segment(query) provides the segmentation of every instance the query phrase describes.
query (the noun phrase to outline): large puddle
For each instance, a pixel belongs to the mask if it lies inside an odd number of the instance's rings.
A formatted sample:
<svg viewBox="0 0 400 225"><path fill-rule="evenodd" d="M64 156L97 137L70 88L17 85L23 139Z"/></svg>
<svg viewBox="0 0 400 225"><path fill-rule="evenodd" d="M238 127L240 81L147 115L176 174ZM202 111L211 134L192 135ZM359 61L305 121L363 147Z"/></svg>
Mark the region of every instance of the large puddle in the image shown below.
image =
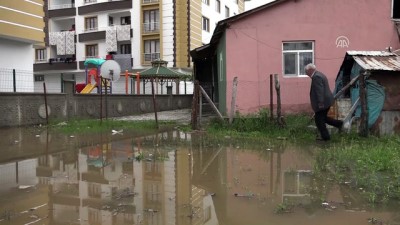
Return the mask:
<svg viewBox="0 0 400 225"><path fill-rule="evenodd" d="M399 206L372 207L360 198L359 194L348 187L337 184L328 179L323 182L316 180L313 175L315 152L324 150L317 146L301 147L286 146L284 142L269 145L249 144L240 144L228 138L221 140L211 140L202 135L184 133L176 130L147 136L126 133L102 134L91 136L78 136L49 133L42 129L0 129L1 138L0 171L1 175L0 196L0 224L105 224L189 225L194 224L218 225L303 225L327 225L400 224L400 210Z"/></svg>

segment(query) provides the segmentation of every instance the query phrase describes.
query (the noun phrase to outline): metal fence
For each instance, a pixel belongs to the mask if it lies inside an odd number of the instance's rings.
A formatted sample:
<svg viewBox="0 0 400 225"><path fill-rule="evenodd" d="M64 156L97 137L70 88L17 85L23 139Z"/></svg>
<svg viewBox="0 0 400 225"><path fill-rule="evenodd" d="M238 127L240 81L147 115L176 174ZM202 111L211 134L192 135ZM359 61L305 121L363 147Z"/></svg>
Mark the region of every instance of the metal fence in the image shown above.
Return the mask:
<svg viewBox="0 0 400 225"><path fill-rule="evenodd" d="M31 71L12 69L4 68L0 68L0 92L34 92L34 79L33 72Z"/></svg>
<svg viewBox="0 0 400 225"><path fill-rule="evenodd" d="M75 80L76 84L85 85L85 79L84 75L77 76L70 74L61 74L41 75L35 74L31 71L4 68L0 68L0 93L10 92L19 93L23 92L38 93L44 93L44 85L45 83L47 93L64 93L64 80ZM112 82L111 94L146 95L151 95L152 93L151 82L141 81L138 92L137 85L135 80L131 78L127 80L122 77L117 81ZM188 95L193 94L193 81L180 81L179 86L179 91L175 90L178 88L175 82L163 83L154 83L155 94L160 95L174 94ZM91 93L97 93L95 88Z"/></svg>

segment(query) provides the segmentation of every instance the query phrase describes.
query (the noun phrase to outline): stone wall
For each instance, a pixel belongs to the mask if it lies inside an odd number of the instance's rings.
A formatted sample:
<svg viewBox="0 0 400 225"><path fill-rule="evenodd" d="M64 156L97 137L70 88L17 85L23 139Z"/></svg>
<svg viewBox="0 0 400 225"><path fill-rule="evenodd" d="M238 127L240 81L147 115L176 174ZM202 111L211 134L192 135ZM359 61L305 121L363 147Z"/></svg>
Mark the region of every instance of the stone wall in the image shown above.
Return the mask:
<svg viewBox="0 0 400 225"><path fill-rule="evenodd" d="M47 102L47 112L49 121L62 121L72 119L91 119L100 118L100 114L105 118L127 116L153 112L153 99L152 95L121 95L75 94L74 86L73 82L66 81L64 84L66 93L62 94L47 94L46 96L42 93L0 93L0 127L7 127L46 124L46 111L45 102ZM191 107L192 95L156 95L156 103L157 111L162 111L189 108Z"/></svg>

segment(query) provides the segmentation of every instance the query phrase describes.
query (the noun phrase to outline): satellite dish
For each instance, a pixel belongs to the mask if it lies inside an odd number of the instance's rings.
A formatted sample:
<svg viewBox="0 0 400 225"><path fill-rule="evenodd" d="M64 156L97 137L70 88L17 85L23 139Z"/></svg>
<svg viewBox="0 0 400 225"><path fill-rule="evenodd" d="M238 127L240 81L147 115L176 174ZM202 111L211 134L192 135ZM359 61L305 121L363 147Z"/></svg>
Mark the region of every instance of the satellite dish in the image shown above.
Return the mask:
<svg viewBox="0 0 400 225"><path fill-rule="evenodd" d="M108 60L102 64L100 68L100 75L104 78L109 79L112 81L117 81L120 77L121 70L120 66L116 61L112 60Z"/></svg>

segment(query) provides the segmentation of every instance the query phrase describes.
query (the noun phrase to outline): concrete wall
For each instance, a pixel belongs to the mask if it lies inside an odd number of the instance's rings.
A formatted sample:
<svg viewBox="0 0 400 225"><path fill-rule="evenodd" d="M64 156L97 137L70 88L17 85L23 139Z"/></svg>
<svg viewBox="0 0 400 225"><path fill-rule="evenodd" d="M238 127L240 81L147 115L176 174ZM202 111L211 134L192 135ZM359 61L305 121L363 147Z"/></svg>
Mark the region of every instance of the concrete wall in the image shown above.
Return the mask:
<svg viewBox="0 0 400 225"><path fill-rule="evenodd" d="M153 103L151 95L107 95L107 97L94 94L73 94L74 82L65 82L65 89L67 93L63 94L46 94L48 109L49 121L59 120L62 121L72 119L91 119L100 118L100 105L103 105L103 117L118 117L153 112ZM0 127L25 126L27 125L46 124L46 115L45 98L44 94L34 93L2 93L0 96L0 116ZM191 108L192 95L157 95L156 99L158 111L162 111L186 108Z"/></svg>

